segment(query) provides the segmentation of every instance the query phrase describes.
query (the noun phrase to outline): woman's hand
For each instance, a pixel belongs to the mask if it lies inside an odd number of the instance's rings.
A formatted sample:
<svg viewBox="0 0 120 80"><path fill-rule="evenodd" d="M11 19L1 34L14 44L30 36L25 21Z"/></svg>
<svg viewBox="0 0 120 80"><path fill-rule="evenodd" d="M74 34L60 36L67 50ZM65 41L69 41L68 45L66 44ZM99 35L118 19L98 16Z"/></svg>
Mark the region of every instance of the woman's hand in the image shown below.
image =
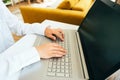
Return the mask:
<svg viewBox="0 0 120 80"><path fill-rule="evenodd" d="M40 46L37 46L36 48L39 53L40 57L41 58L46 58L44 59L55 57L61 57L66 54L66 50L62 47L55 43L46 43L48 44L44 44Z"/></svg>
<svg viewBox="0 0 120 80"><path fill-rule="evenodd" d="M58 38L62 41L64 40L64 34L62 30L60 29L52 29L48 27L47 27L45 31L45 36L53 40L57 40L55 39Z"/></svg>

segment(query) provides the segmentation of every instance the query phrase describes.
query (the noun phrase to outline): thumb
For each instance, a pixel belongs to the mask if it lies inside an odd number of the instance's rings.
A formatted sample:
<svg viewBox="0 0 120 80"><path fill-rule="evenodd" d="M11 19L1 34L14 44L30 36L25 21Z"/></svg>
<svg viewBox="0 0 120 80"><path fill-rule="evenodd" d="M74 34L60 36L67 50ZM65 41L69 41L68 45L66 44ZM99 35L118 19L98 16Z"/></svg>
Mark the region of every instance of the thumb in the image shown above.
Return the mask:
<svg viewBox="0 0 120 80"><path fill-rule="evenodd" d="M53 40L56 40L56 37L53 35L49 35L49 38Z"/></svg>

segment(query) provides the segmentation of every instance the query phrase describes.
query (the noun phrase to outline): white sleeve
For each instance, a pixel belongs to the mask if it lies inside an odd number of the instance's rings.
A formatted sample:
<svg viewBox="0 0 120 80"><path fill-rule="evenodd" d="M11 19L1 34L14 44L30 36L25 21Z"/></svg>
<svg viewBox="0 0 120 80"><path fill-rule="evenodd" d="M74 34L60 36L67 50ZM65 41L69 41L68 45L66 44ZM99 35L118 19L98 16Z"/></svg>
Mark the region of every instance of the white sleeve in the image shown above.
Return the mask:
<svg viewBox="0 0 120 80"><path fill-rule="evenodd" d="M19 71L24 67L36 62L40 60L39 54L38 54L37 50L33 47L29 48L28 50L18 53L8 53L4 52L0 54L0 66L1 64L0 69L0 80L7 80L4 78L7 78L11 76Z"/></svg>
<svg viewBox="0 0 120 80"><path fill-rule="evenodd" d="M25 23L19 20L18 19L15 15L13 15L3 3L4 2L0 2L0 8L3 14L3 16L6 23L7 21L7 24L12 32L17 34L18 35L22 35L34 33L37 34L44 35L45 28L48 26L44 26L43 24L43 26L39 23L35 23L31 24Z"/></svg>

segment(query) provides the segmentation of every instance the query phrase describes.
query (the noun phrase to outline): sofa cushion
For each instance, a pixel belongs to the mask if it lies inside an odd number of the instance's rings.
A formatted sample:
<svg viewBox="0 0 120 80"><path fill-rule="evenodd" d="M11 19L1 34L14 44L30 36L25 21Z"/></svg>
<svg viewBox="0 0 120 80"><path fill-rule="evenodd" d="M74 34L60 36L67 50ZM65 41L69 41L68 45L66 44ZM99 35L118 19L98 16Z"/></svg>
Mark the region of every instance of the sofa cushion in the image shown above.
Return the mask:
<svg viewBox="0 0 120 80"><path fill-rule="evenodd" d="M62 0L60 4L59 4L57 8L64 9L72 9L73 5L74 7L76 3L78 3L79 0Z"/></svg>
<svg viewBox="0 0 120 80"><path fill-rule="evenodd" d="M71 5L69 1L70 0L63 0L58 6L57 8L64 9L71 9Z"/></svg>
<svg viewBox="0 0 120 80"><path fill-rule="evenodd" d="M80 0L69 0L70 4L71 4L71 8L77 4Z"/></svg>
<svg viewBox="0 0 120 80"><path fill-rule="evenodd" d="M90 7L90 6L92 2L92 0L80 0L76 5L71 8L74 10L78 10L82 11L89 7Z"/></svg>

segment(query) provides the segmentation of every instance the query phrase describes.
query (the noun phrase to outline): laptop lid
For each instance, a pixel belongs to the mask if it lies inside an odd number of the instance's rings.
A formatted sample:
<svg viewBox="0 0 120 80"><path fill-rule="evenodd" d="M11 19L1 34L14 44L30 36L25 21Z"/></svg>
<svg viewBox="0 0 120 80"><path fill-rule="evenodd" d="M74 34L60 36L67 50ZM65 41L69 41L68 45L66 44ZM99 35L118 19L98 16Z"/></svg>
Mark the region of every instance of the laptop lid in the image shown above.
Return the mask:
<svg viewBox="0 0 120 80"><path fill-rule="evenodd" d="M105 79L113 73L120 68L120 6L117 4L109 0L97 0L93 5L89 12L88 13L86 17L81 24L79 29L78 30L78 31L80 35L82 46L86 62L90 79L91 80L103 80Z"/></svg>

